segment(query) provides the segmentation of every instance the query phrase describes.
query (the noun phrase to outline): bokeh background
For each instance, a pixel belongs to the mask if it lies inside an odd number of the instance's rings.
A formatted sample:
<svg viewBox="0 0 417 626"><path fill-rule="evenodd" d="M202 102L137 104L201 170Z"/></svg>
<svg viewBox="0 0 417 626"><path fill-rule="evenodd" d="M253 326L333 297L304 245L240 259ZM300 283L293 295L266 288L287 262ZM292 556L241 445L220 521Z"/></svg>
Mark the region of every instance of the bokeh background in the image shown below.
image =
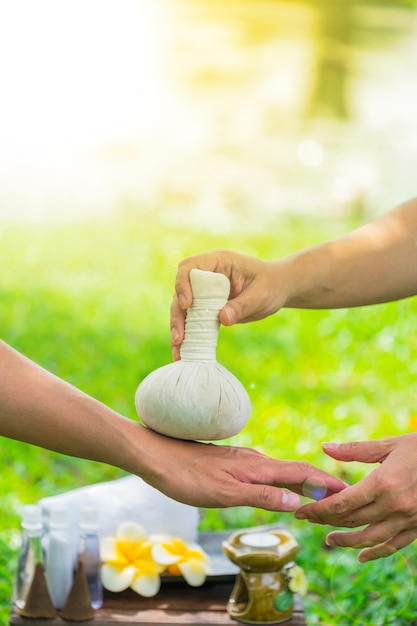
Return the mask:
<svg viewBox="0 0 417 626"><path fill-rule="evenodd" d="M417 3L413 0L71 0L18 0L0 3L0 326L3 339L29 357L135 420L134 391L144 375L170 361L169 312L177 263L183 256L223 246L265 258L275 258L347 231L415 195L417 164ZM377 438L415 430L417 424L416 379L417 318L414 298L401 302L347 311L284 311L263 322L221 330L217 358L247 386L253 407L250 423L231 443L253 446L272 456L306 459L353 482L372 469L353 464L343 466L321 454L321 441ZM278 520L291 526L303 547L301 557L311 583L306 608L309 624L413 624L417 610L414 598L415 560L414 547L389 561L357 568L354 553L324 548L325 529L314 528L283 515L243 508L202 512L201 527L211 531ZM0 448L0 619L7 623L19 535L20 505L57 492L121 476L121 470L63 456L4 439Z"/></svg>
<svg viewBox="0 0 417 626"><path fill-rule="evenodd" d="M315 212L325 218L354 205L361 211L379 211L414 193L416 147L416 24L414 0L209 0L139 0L74 2L46 0L36 3L21 0L2 4L0 30L1 74L1 219L79 219L91 214L103 219L134 203L137 216L145 209L186 224L197 222L215 230L253 221L265 223L280 211Z"/></svg>

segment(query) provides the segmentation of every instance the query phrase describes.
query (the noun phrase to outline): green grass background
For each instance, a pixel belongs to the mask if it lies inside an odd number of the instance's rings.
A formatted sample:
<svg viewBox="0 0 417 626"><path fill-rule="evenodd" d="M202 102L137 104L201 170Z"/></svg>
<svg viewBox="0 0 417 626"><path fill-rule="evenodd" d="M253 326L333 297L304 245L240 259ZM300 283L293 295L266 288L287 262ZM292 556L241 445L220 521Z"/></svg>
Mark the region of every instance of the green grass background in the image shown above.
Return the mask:
<svg viewBox="0 0 417 626"><path fill-rule="evenodd" d="M0 225L0 325L2 338L27 356L127 416L136 419L133 399L138 382L154 369L170 361L169 312L177 263L181 258L203 250L226 247L265 258L275 258L355 227L354 220L281 217L261 228L251 223L221 234L158 219L157 213L127 210L115 218L70 225ZM371 470L356 463L344 466L321 453L322 440L348 441L396 435L414 429L417 412L415 385L417 370L417 300L411 299L401 302L349 310L325 311L284 310L264 321L221 330L217 358L241 380L250 393L253 406L251 418L243 432L232 440L235 444L253 446L272 456L307 460L352 482ZM417 600L414 588L416 555L414 545L387 561L358 566L355 551L326 549L323 540L328 529L294 521L291 514L274 514L242 507L236 509L204 511L201 528L215 530L278 521L287 524L302 544L299 559L309 578L310 592L305 602L308 624L400 625L417 623ZM73 459L3 438L1 443L0 516L0 626L8 624L11 591L19 542L19 507L43 497L94 482L117 478L123 474L118 469L78 459Z"/></svg>

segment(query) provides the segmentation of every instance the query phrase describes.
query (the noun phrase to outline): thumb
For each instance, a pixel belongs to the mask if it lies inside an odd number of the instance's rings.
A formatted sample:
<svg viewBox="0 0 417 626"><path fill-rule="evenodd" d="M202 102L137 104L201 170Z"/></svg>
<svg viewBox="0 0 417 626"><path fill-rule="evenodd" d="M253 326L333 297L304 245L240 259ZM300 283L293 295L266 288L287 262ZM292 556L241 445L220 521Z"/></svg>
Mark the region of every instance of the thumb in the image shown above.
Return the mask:
<svg viewBox="0 0 417 626"><path fill-rule="evenodd" d="M322 444L323 451L328 455L338 460L345 461L355 461L367 463L375 463L382 462L391 451L392 447L390 438L382 440L377 440L356 442L340 443L334 443L326 442Z"/></svg>
<svg viewBox="0 0 417 626"><path fill-rule="evenodd" d="M253 286L250 286L233 298L228 301L220 313L220 317L219 318L222 324L228 326L238 323L253 321L260 318L257 315L257 309L259 306L260 298L256 295L256 291Z"/></svg>
<svg viewBox="0 0 417 626"><path fill-rule="evenodd" d="M223 308L220 312L219 317L220 322L225 326L231 326L239 321L239 315L232 302L229 301Z"/></svg>
<svg viewBox="0 0 417 626"><path fill-rule="evenodd" d="M223 325L228 326L238 323L245 323L260 320L266 317L277 310L277 307L273 308L271 302L271 297L268 293L268 290L261 287L253 281L239 293L229 300L223 308L220 313L219 319Z"/></svg>

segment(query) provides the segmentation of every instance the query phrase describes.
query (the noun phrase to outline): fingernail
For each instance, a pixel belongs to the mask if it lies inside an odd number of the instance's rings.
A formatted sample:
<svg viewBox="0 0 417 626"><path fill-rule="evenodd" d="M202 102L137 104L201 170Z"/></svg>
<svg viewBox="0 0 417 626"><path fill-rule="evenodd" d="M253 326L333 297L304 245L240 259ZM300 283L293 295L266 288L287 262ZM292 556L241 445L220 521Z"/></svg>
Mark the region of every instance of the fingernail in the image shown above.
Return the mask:
<svg viewBox="0 0 417 626"><path fill-rule="evenodd" d="M295 512L295 518L299 520L303 520L307 519L307 517L304 512L299 511L301 512Z"/></svg>
<svg viewBox="0 0 417 626"><path fill-rule="evenodd" d="M331 536L327 536L325 541L326 543L326 545L330 546L334 546L335 544L335 543L332 537Z"/></svg>
<svg viewBox="0 0 417 626"><path fill-rule="evenodd" d="M171 340L173 344L176 344L178 342L179 338L179 333L177 328L176 327L172 327L171 332Z"/></svg>
<svg viewBox="0 0 417 626"><path fill-rule="evenodd" d="M327 449L328 450L336 450L339 446L339 444L338 443L328 442L323 442L322 445L322 447Z"/></svg>
<svg viewBox="0 0 417 626"><path fill-rule="evenodd" d="M284 491L282 497L282 503L285 507L285 508L289 510L293 510L297 508L298 507L300 503L300 499L298 495L292 492L290 492Z"/></svg>
<svg viewBox="0 0 417 626"><path fill-rule="evenodd" d="M227 305L223 308L224 316L225 314L226 318L229 325L235 323L236 319L236 314L233 308Z"/></svg>

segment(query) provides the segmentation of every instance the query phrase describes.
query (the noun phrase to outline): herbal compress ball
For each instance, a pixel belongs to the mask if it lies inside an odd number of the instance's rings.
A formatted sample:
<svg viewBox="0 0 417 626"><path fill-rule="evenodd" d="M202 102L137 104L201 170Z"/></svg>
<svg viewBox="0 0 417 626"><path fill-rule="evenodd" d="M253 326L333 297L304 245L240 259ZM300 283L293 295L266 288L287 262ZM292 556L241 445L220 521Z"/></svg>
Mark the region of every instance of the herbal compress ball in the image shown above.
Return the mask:
<svg viewBox="0 0 417 626"><path fill-rule="evenodd" d="M135 402L138 414L144 423L153 430L172 437L191 440L216 440L230 437L241 431L248 421L251 409L249 396L239 380L216 360L216 349L219 330L219 313L227 301L231 285L226 275L194 269L190 273L190 280L193 294L193 303L187 312L185 327L185 335L181 350L181 360L164 366L149 374L141 383L136 391Z"/></svg>

